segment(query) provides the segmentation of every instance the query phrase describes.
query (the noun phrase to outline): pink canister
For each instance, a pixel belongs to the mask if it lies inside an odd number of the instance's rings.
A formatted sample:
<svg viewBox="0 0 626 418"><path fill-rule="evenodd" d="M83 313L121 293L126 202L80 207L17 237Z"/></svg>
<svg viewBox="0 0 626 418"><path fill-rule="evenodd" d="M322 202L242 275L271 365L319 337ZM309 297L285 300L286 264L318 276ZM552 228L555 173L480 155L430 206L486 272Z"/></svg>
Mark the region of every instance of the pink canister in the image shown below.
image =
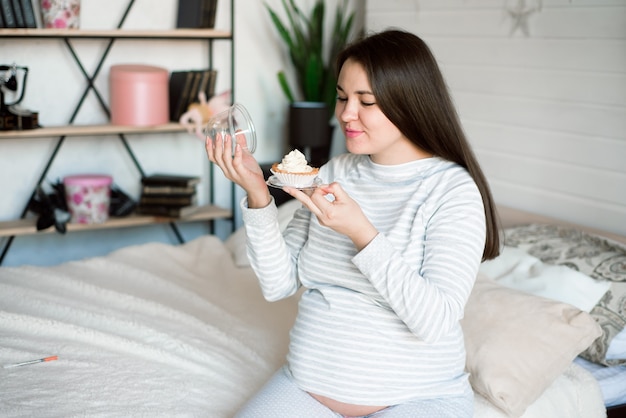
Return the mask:
<svg viewBox="0 0 626 418"><path fill-rule="evenodd" d="M149 126L169 123L169 92L168 87L169 73L166 69L153 66L137 64L120 64L111 66L109 77L110 87L110 101L111 123L116 125L137 126Z"/></svg>
<svg viewBox="0 0 626 418"><path fill-rule="evenodd" d="M67 204L71 215L71 222L84 224L101 223L105 222L108 218L110 201L110 193L112 181L112 177L105 175L86 174L82 175L66 176L63 181L65 190Z"/></svg>

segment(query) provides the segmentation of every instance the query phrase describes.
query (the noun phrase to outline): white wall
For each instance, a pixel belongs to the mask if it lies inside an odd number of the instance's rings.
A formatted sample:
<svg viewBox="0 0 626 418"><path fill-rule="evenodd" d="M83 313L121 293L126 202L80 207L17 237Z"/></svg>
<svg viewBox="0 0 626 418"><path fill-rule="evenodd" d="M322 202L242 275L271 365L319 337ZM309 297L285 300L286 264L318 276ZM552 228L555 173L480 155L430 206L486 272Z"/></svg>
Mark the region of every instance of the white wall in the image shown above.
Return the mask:
<svg viewBox="0 0 626 418"><path fill-rule="evenodd" d="M352 0L359 7L367 5L367 27L374 30L395 25L416 31L431 45L447 77L466 129L489 178L498 202L626 235L626 0L543 0L543 11L530 15L528 38L518 31L510 35L512 23L504 8L514 6L515 0ZM258 159L263 162L274 161L282 155L286 102L274 78L277 71L289 64L261 1L237 0L235 18L236 56L236 100L246 105L255 120L259 133ZM25 107L39 111L42 125L65 125L86 84L61 40L0 39L0 64L16 63L30 68ZM153 240L176 242L168 227L157 226L90 233L17 237L3 264L52 264L65 260L106 253L121 246ZM0 141L0 221L18 218L54 146L55 138ZM50 182L69 174L88 171L110 173L121 187L135 197L139 194L138 174L116 136L67 139L47 178ZM139 41L117 40L96 83L106 100L108 68L114 63L137 62L159 65L172 70L204 67L208 61L206 43L199 41ZM146 172L166 171L205 175L209 169L201 142L185 134L127 137ZM156 8L151 0L136 0L124 27L131 29L174 28L177 0L162 0ZM126 7L126 0L82 0L82 28L114 28ZM106 41L72 40L88 72L92 72ZM216 66L220 69L218 92L230 84L228 43L216 42ZM97 123L106 121L91 93L76 120L80 123ZM220 0L216 28L228 28L230 20L228 0ZM181 226L187 239L207 232L204 223ZM229 205L228 188L222 184L218 194L220 204ZM207 202L208 188L199 187L201 202ZM266 0L272 7L280 9L282 0ZM302 0L305 10L314 1ZM334 10L335 1L329 1L329 10Z"/></svg>
<svg viewBox="0 0 626 418"><path fill-rule="evenodd" d="M498 203L626 235L626 0L526 0L526 7L544 6L527 18L528 36L519 27L512 33L515 24L507 10L516 8L517 0L418 0L411 1L367 0L366 29L376 31L391 26L400 27L418 34L429 44L440 62L458 108L463 124L489 180Z"/></svg>
<svg viewBox="0 0 626 418"><path fill-rule="evenodd" d="M253 1L239 0L235 2L235 99L247 107L256 123L259 136L257 159L262 162L274 161L282 156L287 105L276 80L277 70L288 67L288 58L264 8L264 3L281 11L282 0ZM61 40L13 39L0 38L0 64L16 64L29 67L29 77L24 106L38 112L43 126L66 125L86 85L81 73ZM166 225L95 232L79 232L65 235L51 234L15 238L3 265L36 264L53 264L66 260L107 253L116 248L149 240L176 242L175 237ZM51 183L66 175L87 172L107 173L113 175L115 183L134 197L139 196L139 175L117 136L105 137L67 138L46 178ZM0 221L17 219L25 206L58 138L0 140ZM171 71L207 67L208 50L206 41L132 40L116 40L95 84L108 103L108 68L116 63L141 63L160 66ZM127 137L146 173L165 172L199 175L206 179L208 164L202 142L186 134L161 134L157 135L133 135ZM159 0L157 8L153 0L136 0L123 27L127 29L166 29L175 28L177 0ZM115 29L129 0L82 0L81 29ZM106 45L106 40L71 40L87 72L92 73ZM230 44L224 41L215 41L215 67L219 70L217 92L230 87ZM75 121L82 124L103 123L107 120L91 92ZM219 0L216 29L230 29L230 0ZM206 223L180 224L184 236L189 239L208 232ZM218 204L230 207L229 185L222 180L216 191ZM199 187L200 204L208 202L208 184ZM220 222L217 231L223 237L231 230L228 222ZM333 16L336 0L330 0L327 15ZM308 11L314 0L298 1ZM0 237L0 252L7 241ZM237 210L237 225L241 221ZM363 2L352 0L362 7Z"/></svg>

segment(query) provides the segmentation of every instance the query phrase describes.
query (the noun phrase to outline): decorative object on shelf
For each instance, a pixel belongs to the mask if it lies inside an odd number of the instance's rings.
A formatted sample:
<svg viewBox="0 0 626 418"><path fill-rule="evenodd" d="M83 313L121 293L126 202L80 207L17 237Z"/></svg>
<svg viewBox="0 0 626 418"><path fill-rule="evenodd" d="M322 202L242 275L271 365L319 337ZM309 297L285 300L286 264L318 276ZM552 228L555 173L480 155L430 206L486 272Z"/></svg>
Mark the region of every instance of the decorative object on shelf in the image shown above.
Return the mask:
<svg viewBox="0 0 626 418"><path fill-rule="evenodd" d="M80 175L66 176L63 180L65 191L67 206L71 215L71 222L85 224L104 223L108 218L109 212L112 177L107 175L89 174L84 174Z"/></svg>
<svg viewBox="0 0 626 418"><path fill-rule="evenodd" d="M205 137L204 128L212 116L226 110L230 106L231 100L230 90L214 96L207 102L206 97L202 92L198 96L199 101L191 104L186 112L180 117L179 122L186 129L188 133L196 136L200 139L204 141Z"/></svg>
<svg viewBox="0 0 626 418"><path fill-rule="evenodd" d="M37 220L36 227L37 231L45 230L54 225L57 232L64 234L67 230L66 225L70 218L70 214L67 205L64 186L61 181L51 185L53 191L50 193L46 193L41 186L38 186L34 195L28 204L28 210L39 215Z"/></svg>
<svg viewBox="0 0 626 418"><path fill-rule="evenodd" d="M67 224L71 218L67 202L64 183L58 180L56 183L51 184L52 190L50 193L46 193L41 185L37 187L36 191L28 206L28 210L38 215L36 226L37 231L42 231L54 226L57 232L64 234L67 232ZM109 210L109 216L122 217L132 214L136 206L136 202L118 187L112 185L111 190Z"/></svg>
<svg viewBox="0 0 626 418"><path fill-rule="evenodd" d="M28 67L21 67L14 64L10 66L6 65L0 65L0 130L13 130L34 129L38 127L38 113L26 109L19 105L25 94L28 71ZM8 103L5 97L5 91L17 92L19 88L18 71L22 71L21 84L21 91L15 101Z"/></svg>
<svg viewBox="0 0 626 418"><path fill-rule="evenodd" d="M291 62L295 70L297 90L291 88L284 71L279 71L277 77L283 91L290 103L289 120L301 122L297 124L289 123L289 148L304 147L308 158L317 165L323 164L328 157L330 148L332 130L329 119L333 116L336 97L336 81L334 61L337 54L347 43L351 35L355 12L348 13L346 0L342 0L338 3L332 29L326 42L324 34L325 0L317 0L308 16L297 6L294 0L284 0L283 4L289 25L285 24L274 10L266 6L272 21L287 48ZM325 127L313 126L318 123L317 115L323 112L320 107L327 107ZM302 113L311 112L317 116L311 122L301 123L312 119ZM312 139L311 134L314 130L320 133L320 138ZM307 104L299 102L312 102L318 104ZM306 140L297 139L306 136ZM316 157L321 153L321 158Z"/></svg>
<svg viewBox="0 0 626 418"><path fill-rule="evenodd" d="M110 97L111 123L115 125L146 126L165 124L169 122L169 89L168 85L169 73L166 68L137 64L120 64L111 66L109 75L110 83Z"/></svg>
<svg viewBox="0 0 626 418"><path fill-rule="evenodd" d="M177 23L177 28L214 28L217 6L217 0L178 0Z"/></svg>
<svg viewBox="0 0 626 418"><path fill-rule="evenodd" d="M66 29L78 29L80 26L80 0L40 0L40 7L42 15L42 23L45 28Z"/></svg>
<svg viewBox="0 0 626 418"><path fill-rule="evenodd" d="M112 184L111 189L109 211L109 215L116 217L122 217L130 215L135 209L137 205L136 201L118 187Z"/></svg>
<svg viewBox="0 0 626 418"><path fill-rule="evenodd" d="M530 34L528 24L528 20L533 13L540 12L542 8L542 0L535 0L533 6L528 6L525 0L516 0L516 3L514 7L507 7L506 11L509 17L513 20L513 24L511 28L510 35L511 36L519 29L527 38Z"/></svg>

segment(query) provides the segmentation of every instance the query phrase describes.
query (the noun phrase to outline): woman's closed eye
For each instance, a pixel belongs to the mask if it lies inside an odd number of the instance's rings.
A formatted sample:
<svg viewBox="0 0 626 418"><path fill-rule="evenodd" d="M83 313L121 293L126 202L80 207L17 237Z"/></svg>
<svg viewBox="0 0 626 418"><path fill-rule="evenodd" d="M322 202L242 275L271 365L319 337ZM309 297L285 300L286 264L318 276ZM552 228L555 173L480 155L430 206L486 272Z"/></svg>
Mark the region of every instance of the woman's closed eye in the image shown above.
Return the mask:
<svg viewBox="0 0 626 418"><path fill-rule="evenodd" d="M361 105L365 107L372 106L373 106L377 103L373 102L360 101ZM349 98L337 96L337 101L340 102L347 102Z"/></svg>

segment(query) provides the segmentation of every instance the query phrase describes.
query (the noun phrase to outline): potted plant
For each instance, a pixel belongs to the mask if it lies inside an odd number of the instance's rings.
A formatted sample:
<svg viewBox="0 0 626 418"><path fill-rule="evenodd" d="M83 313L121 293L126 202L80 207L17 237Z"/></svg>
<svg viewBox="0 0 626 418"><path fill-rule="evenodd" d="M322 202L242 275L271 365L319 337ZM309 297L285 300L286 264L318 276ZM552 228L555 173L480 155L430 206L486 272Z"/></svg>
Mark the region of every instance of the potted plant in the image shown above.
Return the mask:
<svg viewBox="0 0 626 418"><path fill-rule="evenodd" d="M292 88L283 69L277 75L280 86L290 104L289 119L289 140L290 144L307 148L329 147L332 129L328 127L330 119L334 112L336 97L336 82L334 60L340 50L344 48L350 37L354 21L354 12L348 13L346 0L339 0L332 25L332 32L328 32L328 39L325 43L324 23L326 7L325 0L316 0L312 9L307 16L294 0L281 0L287 20L282 20L274 10L266 4L271 19L286 47L295 72L296 88Z"/></svg>
<svg viewBox="0 0 626 418"><path fill-rule="evenodd" d="M284 71L278 71L278 79L281 87L290 103L296 101L296 94L299 93L304 101L317 102L324 102L330 110L334 110L336 80L333 66L336 55L348 42L354 19L354 12L347 15L347 0L342 0L338 3L327 50L324 49L324 34L325 0L317 0L309 16L306 16L293 0L282 0L288 24L284 23L273 9L266 5L273 23L287 47L291 61L295 69L298 91L296 92L290 86Z"/></svg>

